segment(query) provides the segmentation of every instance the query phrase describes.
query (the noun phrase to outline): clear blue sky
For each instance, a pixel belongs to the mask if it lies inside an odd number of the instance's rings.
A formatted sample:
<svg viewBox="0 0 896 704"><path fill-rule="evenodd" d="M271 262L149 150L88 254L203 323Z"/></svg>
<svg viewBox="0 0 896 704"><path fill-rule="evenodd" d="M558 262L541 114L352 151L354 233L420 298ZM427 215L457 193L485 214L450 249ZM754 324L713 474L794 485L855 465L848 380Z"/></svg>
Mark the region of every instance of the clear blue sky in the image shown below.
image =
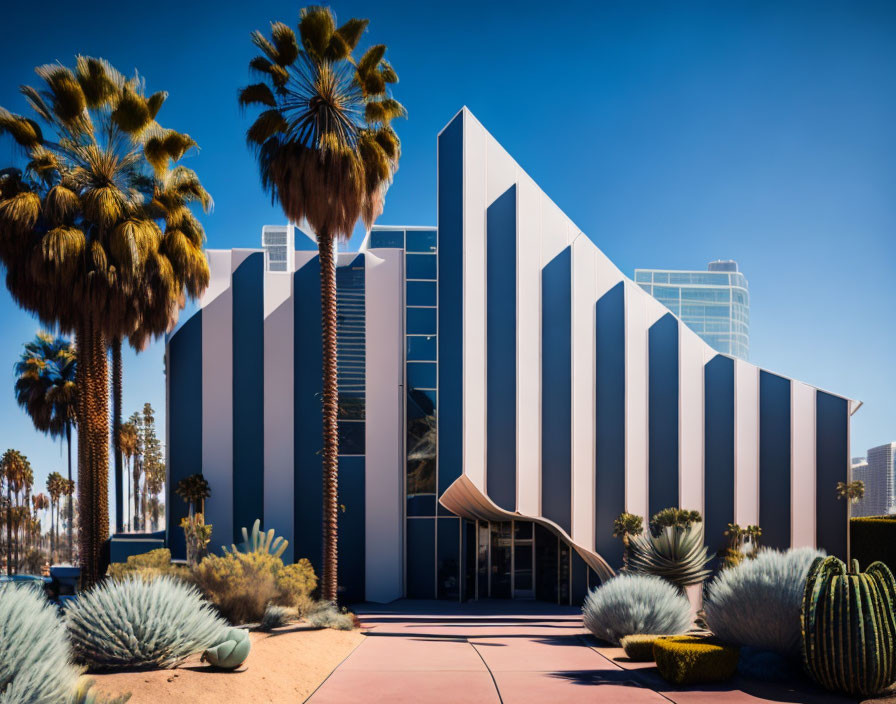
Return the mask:
<svg viewBox="0 0 896 704"><path fill-rule="evenodd" d="M715 258L735 258L751 284L753 363L866 402L853 421L852 454L896 438L896 323L896 4L889 2L636 2L539 3L457 2L446 4L352 1L333 5L339 19L371 17L367 42L384 42L401 79L395 94L409 109L410 119L398 124L404 154L381 224L436 224L436 133L465 103L561 208L630 276L636 267L700 268ZM76 52L105 57L126 73L138 67L152 90L170 91L160 118L165 125L190 133L203 149L189 160L217 201L214 213L204 218L210 248L257 246L261 225L283 221L260 188L255 165L242 137L249 121L236 108L236 90L249 81L250 31L278 19L294 24L301 4L293 2L163 2L13 3L1 17L0 105L22 111L17 85L35 81L33 66L57 60L71 64ZM36 331L36 323L15 308L4 288L0 296L0 448L16 447L31 457L40 478L64 465L60 450L35 433L12 399L12 366L22 343ZM149 401L164 415L161 347L157 344L139 356L126 355L125 413ZM0 141L0 165L9 165L12 152L6 139Z"/></svg>

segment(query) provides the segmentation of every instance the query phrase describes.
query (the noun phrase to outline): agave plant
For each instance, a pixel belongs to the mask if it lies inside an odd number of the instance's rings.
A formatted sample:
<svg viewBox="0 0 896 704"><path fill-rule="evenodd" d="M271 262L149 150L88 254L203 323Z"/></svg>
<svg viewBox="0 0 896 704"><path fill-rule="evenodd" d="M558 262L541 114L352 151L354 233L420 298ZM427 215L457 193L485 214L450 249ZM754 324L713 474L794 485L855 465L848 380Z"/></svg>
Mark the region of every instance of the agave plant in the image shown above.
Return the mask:
<svg viewBox="0 0 896 704"><path fill-rule="evenodd" d="M81 669L74 664L63 624L58 618L55 607L50 604L39 589L26 584L0 583L0 703L5 704L23 704L37 702L67 702L72 697Z"/></svg>
<svg viewBox="0 0 896 704"><path fill-rule="evenodd" d="M256 519L252 528L251 537L246 527L241 528L244 542L238 545L232 543L230 551L247 553L256 552L262 552L270 554L279 559L288 547L288 541L281 536L275 537L275 529L269 529L266 533L261 531L260 524L260 519ZM229 550L226 546L221 546L225 553Z"/></svg>
<svg viewBox="0 0 896 704"><path fill-rule="evenodd" d="M587 595L583 609L584 626L598 638L617 644L626 636L637 634L666 635L683 633L689 628L692 619L689 600L665 580L652 576L623 574L613 578Z"/></svg>
<svg viewBox="0 0 896 704"><path fill-rule="evenodd" d="M136 575L120 581L108 580L81 594L77 600L66 608L65 615L70 638L77 658L91 668L104 669L147 666L164 668L173 666L192 654L199 653L217 643L228 626L195 588L172 576L163 576L147 581Z"/></svg>
<svg viewBox="0 0 896 704"><path fill-rule="evenodd" d="M686 586L702 583L711 572L705 565L712 559L712 555L708 555L703 539L704 535L702 523L692 523L686 526L665 526L657 532L632 537L630 543L630 552L628 569L630 572L663 577L683 590Z"/></svg>
<svg viewBox="0 0 896 704"><path fill-rule="evenodd" d="M708 627L720 640L733 644L778 652L783 655L798 655L800 651L800 612L808 571L815 558L825 553L812 548L804 547L781 552L765 549L759 552L755 559L742 562L738 565L724 570L710 583L704 604L705 620Z"/></svg>

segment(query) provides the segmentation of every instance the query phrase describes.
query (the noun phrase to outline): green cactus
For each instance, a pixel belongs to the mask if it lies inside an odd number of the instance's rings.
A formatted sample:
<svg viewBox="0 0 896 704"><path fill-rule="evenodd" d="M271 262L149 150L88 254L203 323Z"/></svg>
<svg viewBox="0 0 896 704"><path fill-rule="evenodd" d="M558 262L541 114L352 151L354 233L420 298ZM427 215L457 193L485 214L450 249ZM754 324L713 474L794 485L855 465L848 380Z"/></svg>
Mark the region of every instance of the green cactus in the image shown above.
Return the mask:
<svg viewBox="0 0 896 704"><path fill-rule="evenodd" d="M249 654L251 644L247 629L230 628L222 637L216 645L206 650L203 654L201 660L216 668L231 670L235 669L244 663Z"/></svg>
<svg viewBox="0 0 896 704"><path fill-rule="evenodd" d="M270 529L266 533L261 531L260 519L256 519L252 527L251 537L246 527L241 528L244 542L239 545L232 544L229 551L247 553L254 552L262 552L270 554L279 559L288 547L288 541L281 536L275 537L275 529ZM229 550L226 546L222 546L225 553Z"/></svg>
<svg viewBox="0 0 896 704"><path fill-rule="evenodd" d="M856 560L852 561L852 571L837 557L816 558L810 568L804 593L801 613L803 662L807 670L818 683L827 689L861 697L872 696L896 681L896 581L888 568L881 562L874 562L862 573Z"/></svg>

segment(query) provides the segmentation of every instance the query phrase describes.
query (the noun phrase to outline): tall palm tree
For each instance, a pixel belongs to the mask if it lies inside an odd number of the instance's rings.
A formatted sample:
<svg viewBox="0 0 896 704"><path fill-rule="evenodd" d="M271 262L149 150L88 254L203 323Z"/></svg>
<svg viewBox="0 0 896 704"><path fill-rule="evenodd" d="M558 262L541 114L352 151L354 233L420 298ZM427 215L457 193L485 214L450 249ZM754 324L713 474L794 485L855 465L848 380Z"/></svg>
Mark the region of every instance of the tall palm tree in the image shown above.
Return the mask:
<svg viewBox="0 0 896 704"><path fill-rule="evenodd" d="M35 518L38 519L38 547L43 550L43 544L41 524L39 518L39 513L47 510L51 506L47 495L41 492L36 494L32 497L32 501Z"/></svg>
<svg viewBox="0 0 896 704"><path fill-rule="evenodd" d="M78 57L74 70L57 63L36 69L45 85L41 91L25 85L21 91L42 123L0 109L0 132L7 132L29 157L25 169L0 169L0 260L7 268L7 285L15 300L46 323L74 333L78 352L77 378L79 542L83 584L88 587L100 577L101 546L108 535L109 388L107 348L111 341L146 327L150 336L165 332L153 324L165 315L170 322L187 295L194 296L208 283L208 270L202 250L204 232L172 227L156 214L151 202L173 165L196 144L186 135L161 127L155 119L167 96L163 91L147 96L142 77L126 78L101 58Z"/></svg>
<svg viewBox="0 0 896 704"><path fill-rule="evenodd" d="M19 495L30 471L30 465L26 457L18 451L13 449L8 449L0 459L0 474L5 482L6 492L7 554L7 575L12 574L13 564L18 565L18 558L19 548L18 541ZM17 534L14 539L14 526Z"/></svg>
<svg viewBox="0 0 896 704"><path fill-rule="evenodd" d="M127 463L127 467L130 485L130 478L133 468L135 456L137 452L138 440L137 428L134 422L134 415L130 420L122 424L119 433L119 447ZM130 502L131 492L129 487L127 496L129 504L127 512L129 515L131 511ZM134 495L136 498L136 492L138 477L134 477ZM127 522L130 530L134 529L133 523L129 517ZM133 515L136 515L136 506L135 511Z"/></svg>
<svg viewBox="0 0 896 704"><path fill-rule="evenodd" d="M48 476L47 483L47 490L50 496L51 512L51 556L59 550L58 541L59 509L60 499L65 493L67 481L57 472L53 472Z"/></svg>
<svg viewBox="0 0 896 704"><path fill-rule="evenodd" d="M65 438L68 458L68 479L72 480L72 427L75 423L77 398L76 369L77 364L75 350L68 339L42 331L24 346L24 350L15 366L15 393L18 404L28 413L36 429L54 438ZM68 543L70 548L73 542L71 532L72 516L68 516Z"/></svg>
<svg viewBox="0 0 896 704"><path fill-rule="evenodd" d="M323 452L322 598L333 601L337 595L337 493L338 475L335 244L348 239L359 219L369 228L382 211L386 191L398 166L401 145L390 121L406 114L403 106L391 97L390 85L398 81L395 71L384 59L386 45L373 45L358 59L353 55L369 20L353 19L338 27L331 9L314 5L301 10L297 35L286 23L271 23L270 39L257 30L251 40L262 53L250 61L250 68L263 80L240 90L239 105L264 108L247 131L247 141L257 154L262 184L292 222L306 222L317 238L321 276L323 387Z"/></svg>

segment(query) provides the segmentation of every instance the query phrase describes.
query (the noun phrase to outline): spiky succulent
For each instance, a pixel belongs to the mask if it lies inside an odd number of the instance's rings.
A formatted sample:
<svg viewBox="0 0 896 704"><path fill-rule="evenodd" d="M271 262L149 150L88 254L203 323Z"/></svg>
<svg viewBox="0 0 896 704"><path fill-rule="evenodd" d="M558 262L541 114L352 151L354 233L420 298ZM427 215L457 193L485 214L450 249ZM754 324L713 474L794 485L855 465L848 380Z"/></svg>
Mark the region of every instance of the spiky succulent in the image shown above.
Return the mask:
<svg viewBox="0 0 896 704"><path fill-rule="evenodd" d="M57 615L55 607L49 603L38 587L22 584L0 583L0 704L29 704L35 702L67 702L73 694L81 669L74 664L64 627Z"/></svg>
<svg viewBox="0 0 896 704"><path fill-rule="evenodd" d="M194 587L170 576L161 576L151 581L133 575L121 581L108 580L83 593L66 608L65 615L71 641L77 658L90 667L100 669L149 666L156 667L171 667L192 654L201 652L218 641L228 626Z"/></svg>
<svg viewBox="0 0 896 704"><path fill-rule="evenodd" d="M683 633L689 628L692 619L689 601L673 585L662 579L652 576L623 574L612 579L588 594L583 607L584 626L598 638L618 644L623 637L635 634L666 635Z"/></svg>
<svg viewBox="0 0 896 704"><path fill-rule="evenodd" d="M288 547L288 541L281 536L275 537L275 529L269 529L266 533L261 531L260 520L256 518L250 535L246 527L241 528L244 542L238 545L232 543L230 551L247 553L256 552L262 552L270 554L279 559ZM222 546L225 553L229 551L226 546Z"/></svg>
<svg viewBox="0 0 896 704"><path fill-rule="evenodd" d="M800 651L800 612L808 571L815 558L825 555L823 551L805 547L781 552L767 549L759 552L755 559L743 561L736 566L724 570L709 584L707 596L704 602L705 620L710 630L724 642L778 652L784 655L798 655Z"/></svg>
<svg viewBox="0 0 896 704"><path fill-rule="evenodd" d="M703 524L695 523L688 526L670 526L662 528L657 534L651 533L634 536L630 539L628 568L630 572L661 577L683 589L687 586L701 583L711 573L705 566L712 558L703 542Z"/></svg>

